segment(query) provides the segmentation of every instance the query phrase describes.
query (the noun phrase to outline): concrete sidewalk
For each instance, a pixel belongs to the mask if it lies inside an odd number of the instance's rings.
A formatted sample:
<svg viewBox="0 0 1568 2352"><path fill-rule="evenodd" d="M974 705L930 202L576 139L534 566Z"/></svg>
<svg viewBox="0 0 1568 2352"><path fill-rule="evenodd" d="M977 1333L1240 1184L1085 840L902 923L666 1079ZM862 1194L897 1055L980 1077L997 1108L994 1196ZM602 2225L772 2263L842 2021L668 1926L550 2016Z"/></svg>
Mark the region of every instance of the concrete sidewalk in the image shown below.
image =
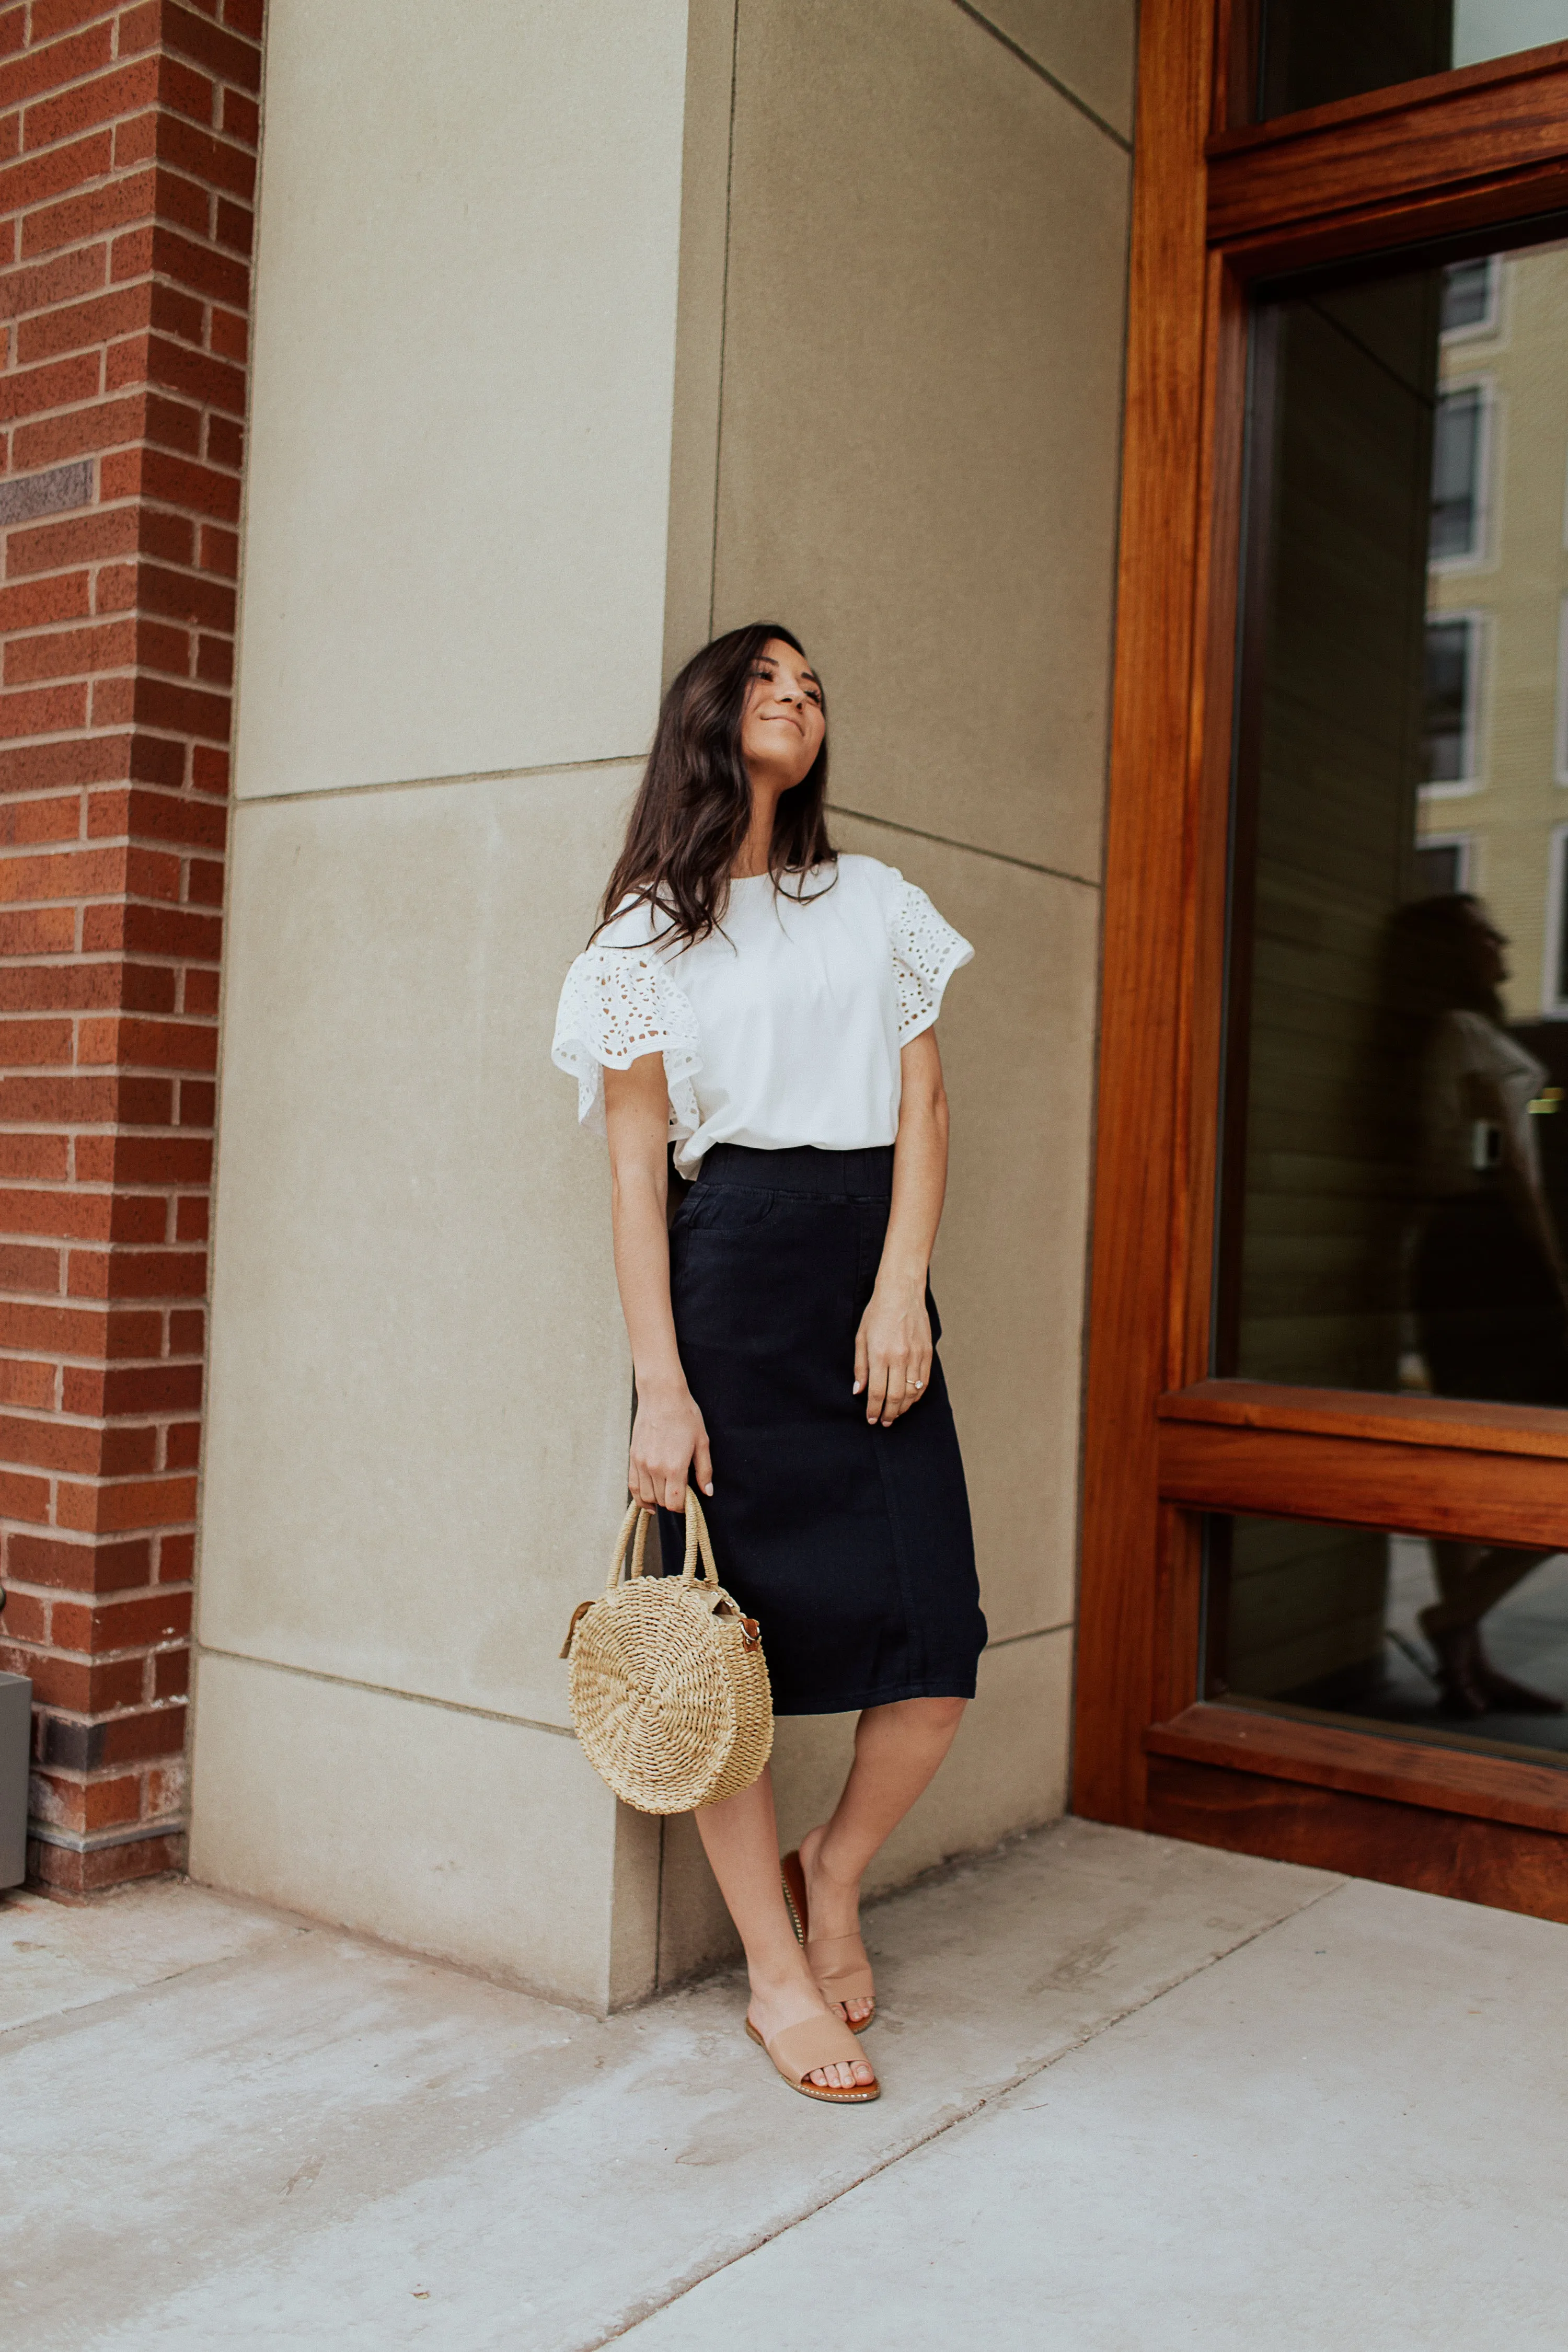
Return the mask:
<svg viewBox="0 0 1568 2352"><path fill-rule="evenodd" d="M45 2352L211 2352L214 2347L566 2352L618 2340L638 2352L1059 2346L1066 2352L1443 2352L1462 2346L1557 2352L1568 2330L1568 2059L1563 2033L1568 1932L1537 1921L1071 1822L878 1906L867 1918L884 2006L870 2042L886 2090L872 2107L827 2113L790 2094L741 2034L742 1990L729 1977L602 2023L405 1955L180 1885L153 1885L79 1911L25 1895L0 1900L0 2303L8 2340Z"/></svg>

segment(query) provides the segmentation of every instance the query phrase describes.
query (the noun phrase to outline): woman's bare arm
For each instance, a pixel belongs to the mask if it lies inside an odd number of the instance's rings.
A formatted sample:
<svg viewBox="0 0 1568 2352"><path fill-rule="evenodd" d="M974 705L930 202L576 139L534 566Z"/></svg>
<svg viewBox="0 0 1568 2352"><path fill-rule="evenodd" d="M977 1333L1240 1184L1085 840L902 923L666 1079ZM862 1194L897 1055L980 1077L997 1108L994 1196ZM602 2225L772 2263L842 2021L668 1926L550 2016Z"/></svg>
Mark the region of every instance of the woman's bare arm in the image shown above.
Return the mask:
<svg viewBox="0 0 1568 2352"><path fill-rule="evenodd" d="M1501 1173L1504 1188L1519 1219L1553 1274L1559 1289L1568 1301L1568 1273L1550 1206L1542 1190L1538 1174L1521 1152L1505 1125Z"/></svg>
<svg viewBox="0 0 1568 2352"><path fill-rule="evenodd" d="M1520 1220L1554 1276L1560 1290L1568 1286L1562 1248L1548 1203L1532 1171L1510 1150L1504 1155L1503 1181Z"/></svg>
<svg viewBox="0 0 1568 2352"><path fill-rule="evenodd" d="M1552 1272L1558 1286L1568 1297L1568 1283L1561 1244L1537 1172L1519 1141L1501 1087L1488 1071L1470 1071L1467 1082L1467 1107L1471 1116L1495 1127L1500 1141L1500 1176L1502 1189L1519 1222Z"/></svg>
<svg viewBox="0 0 1568 2352"><path fill-rule="evenodd" d="M950 1117L934 1029L928 1029L903 1047L900 1059L901 1094L889 1219L873 1295L863 1318L856 1340L854 1393L867 1392L867 1420L888 1426L919 1400L929 1381L933 1343L925 1300L929 1265L944 1202Z"/></svg>
<svg viewBox="0 0 1568 2352"><path fill-rule="evenodd" d="M671 1307L667 1217L668 1099L662 1054L639 1057L626 1071L605 1070L605 1099L612 1177L612 1210L616 1268L637 1381L637 1404L628 1468L628 1487L637 1501L683 1510L687 1478L691 1467L704 1494L713 1493L708 1434L680 1364Z"/></svg>

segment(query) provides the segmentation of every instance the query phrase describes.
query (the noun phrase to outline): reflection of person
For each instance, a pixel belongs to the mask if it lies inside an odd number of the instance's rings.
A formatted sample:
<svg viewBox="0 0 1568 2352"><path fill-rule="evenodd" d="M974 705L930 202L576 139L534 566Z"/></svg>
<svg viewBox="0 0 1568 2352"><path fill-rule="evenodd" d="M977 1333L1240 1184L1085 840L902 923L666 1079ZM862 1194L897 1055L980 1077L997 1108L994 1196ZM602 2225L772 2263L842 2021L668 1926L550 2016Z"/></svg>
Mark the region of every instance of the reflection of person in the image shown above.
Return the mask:
<svg viewBox="0 0 1568 2352"><path fill-rule="evenodd" d="M1419 1076L1424 1216L1412 1263L1412 1296L1421 1349L1436 1392L1474 1400L1568 1406L1568 1295L1563 1255L1544 1192L1530 1104L1542 1094L1548 1072L1507 1033L1500 991L1509 975L1503 939L1474 896L1457 894L1421 900L1399 910L1392 935L1395 976L1403 1010L1418 1026L1411 1040ZM1440 1597L1418 1619L1437 1656L1445 1712L1473 1718L1490 1711L1559 1714L1564 1703L1501 1675L1488 1659L1480 1636L1481 1619L1549 1552L1436 1540L1431 1544Z"/></svg>
<svg viewBox="0 0 1568 2352"><path fill-rule="evenodd" d="M751 2029L795 2087L837 2101L877 2096L876 2078L852 2032L871 2022L874 1986L857 1924L861 1874L936 1771L957 1729L984 1640L962 1463L931 1321L927 1270L945 1192L948 1113L933 1026L948 978L972 953L920 890L878 859L834 853L826 828L826 728L821 684L787 631L763 624L727 634L695 656L671 685L595 942L567 976L554 1058L578 1078L584 1117L603 1106L610 1146L616 1262L637 1385L628 1486L644 1504L680 1512L689 1475L706 1495L721 1580L761 1627L778 1714L857 1714L855 1760L837 1808L784 1864L804 1952L785 1907L770 1775L694 1818L748 1958ZM667 1140L689 1189L666 1234Z"/></svg>

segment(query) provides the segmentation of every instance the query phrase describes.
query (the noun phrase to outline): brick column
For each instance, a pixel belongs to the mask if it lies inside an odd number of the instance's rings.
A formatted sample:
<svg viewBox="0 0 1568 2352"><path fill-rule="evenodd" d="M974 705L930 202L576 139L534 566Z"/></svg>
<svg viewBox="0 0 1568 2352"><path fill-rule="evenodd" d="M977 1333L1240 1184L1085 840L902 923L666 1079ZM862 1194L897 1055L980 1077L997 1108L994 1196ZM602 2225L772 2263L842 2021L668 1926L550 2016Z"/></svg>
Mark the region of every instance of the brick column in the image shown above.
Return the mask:
<svg viewBox="0 0 1568 2352"><path fill-rule="evenodd" d="M33 1677L37 1704L31 1865L44 1884L77 1894L178 1865L183 1856L185 1705L199 1440L234 622L263 0L29 1L0 10L0 1529L9 1603L0 1622L0 1664Z"/></svg>

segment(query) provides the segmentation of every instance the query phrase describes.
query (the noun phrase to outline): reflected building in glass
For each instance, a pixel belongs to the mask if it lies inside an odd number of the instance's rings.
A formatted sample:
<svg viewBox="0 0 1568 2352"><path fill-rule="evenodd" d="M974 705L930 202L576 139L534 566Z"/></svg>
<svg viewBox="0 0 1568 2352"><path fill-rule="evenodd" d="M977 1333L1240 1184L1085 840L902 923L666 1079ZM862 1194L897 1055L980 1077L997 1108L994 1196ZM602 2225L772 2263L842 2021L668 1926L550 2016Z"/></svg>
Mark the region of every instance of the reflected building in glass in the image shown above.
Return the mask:
<svg viewBox="0 0 1568 2352"><path fill-rule="evenodd" d="M1433 520L1426 646L1426 771L1419 807L1420 878L1427 889L1469 889L1484 896L1512 946L1505 1001L1512 1023L1568 1017L1568 961L1563 864L1568 824L1564 614L1568 585L1568 248L1482 257L1447 272L1435 443Z"/></svg>

